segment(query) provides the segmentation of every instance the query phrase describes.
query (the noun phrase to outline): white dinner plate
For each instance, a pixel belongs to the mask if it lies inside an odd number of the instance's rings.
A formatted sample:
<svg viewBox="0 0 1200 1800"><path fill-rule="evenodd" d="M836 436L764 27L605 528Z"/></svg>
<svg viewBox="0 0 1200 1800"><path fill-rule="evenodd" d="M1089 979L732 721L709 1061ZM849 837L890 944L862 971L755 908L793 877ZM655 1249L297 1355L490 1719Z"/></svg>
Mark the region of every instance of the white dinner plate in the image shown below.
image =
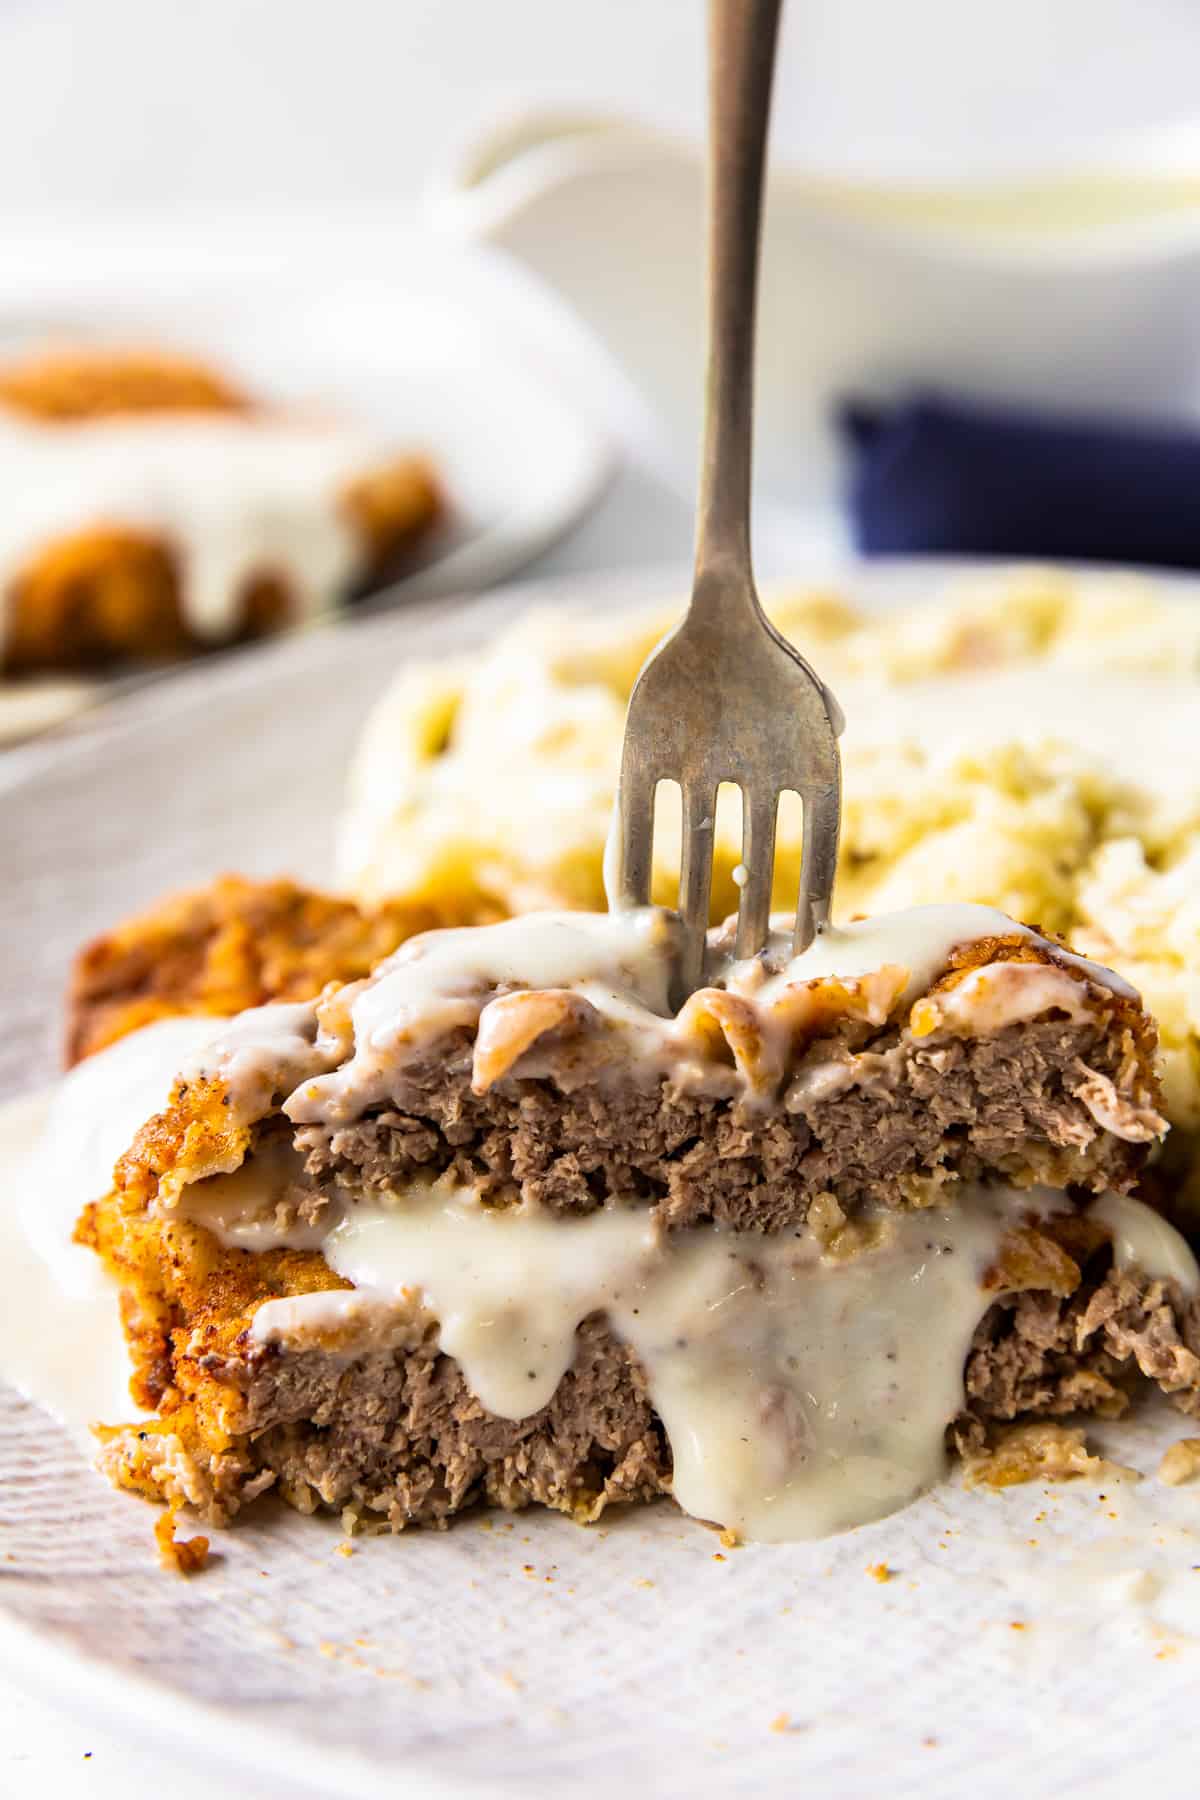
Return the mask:
<svg viewBox="0 0 1200 1800"><path fill-rule="evenodd" d="M469 268L436 257L417 242L376 259L375 268L340 262L333 246L323 259L310 247L287 258L283 269L239 253L159 252L136 242L91 261L37 249L26 262L17 245L0 275L0 357L65 344L162 346L195 353L239 377L254 394L348 419L376 431L384 442L426 451L440 472L448 502L447 516L402 578L359 605L372 612L419 598L482 589L512 575L569 530L597 500L615 468L614 447L587 407L572 397L553 358L539 351L535 311L499 301L496 289L471 280ZM94 684L58 682L0 689L0 741L51 726L95 700Z"/></svg>
<svg viewBox="0 0 1200 1800"><path fill-rule="evenodd" d="M1186 1424L1164 1410L1106 1432L1109 1451L1147 1478L966 1493L957 1477L894 1517L822 1543L732 1548L664 1503L584 1530L555 1515L469 1517L449 1531L359 1540L348 1558L336 1520L305 1519L266 1503L216 1540L215 1565L188 1583L157 1567L149 1506L108 1489L52 1420L0 1387L0 1664L6 1674L192 1765L221 1764L243 1792L452 1795L721 1795L1055 1796L1190 1793L1195 1767L1191 1720L1200 1665L1200 1499L1153 1479L1159 1454ZM219 869L327 875L344 767L362 715L405 656L462 650L531 598L526 588L450 609L434 606L298 635L130 698L76 739L19 752L0 768L0 1093L40 1086L53 1072L64 975L78 942L174 885L205 880ZM537 592L604 605L667 591L658 577Z"/></svg>

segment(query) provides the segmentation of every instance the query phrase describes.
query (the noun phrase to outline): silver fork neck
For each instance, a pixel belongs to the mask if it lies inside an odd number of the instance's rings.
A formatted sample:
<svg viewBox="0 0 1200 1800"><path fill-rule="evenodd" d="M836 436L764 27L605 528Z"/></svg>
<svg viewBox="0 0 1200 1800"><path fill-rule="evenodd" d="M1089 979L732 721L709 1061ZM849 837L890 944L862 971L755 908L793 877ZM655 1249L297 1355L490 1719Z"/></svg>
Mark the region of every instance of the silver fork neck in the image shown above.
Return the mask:
<svg viewBox="0 0 1200 1800"><path fill-rule="evenodd" d="M752 590L750 528L755 320L763 182L774 61L782 0L710 0L708 327L705 416L696 538L696 599L709 572Z"/></svg>

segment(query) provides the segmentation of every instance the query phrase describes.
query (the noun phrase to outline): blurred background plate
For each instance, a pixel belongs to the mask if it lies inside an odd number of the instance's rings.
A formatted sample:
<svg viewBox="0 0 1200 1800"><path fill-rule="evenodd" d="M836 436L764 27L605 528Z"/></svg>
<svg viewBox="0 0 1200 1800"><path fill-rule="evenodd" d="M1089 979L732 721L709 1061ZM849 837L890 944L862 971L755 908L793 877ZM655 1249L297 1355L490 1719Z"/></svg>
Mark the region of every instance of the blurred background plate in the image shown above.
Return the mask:
<svg viewBox="0 0 1200 1800"><path fill-rule="evenodd" d="M230 234L198 244L190 234L109 233L102 242L18 234L8 241L0 283L0 357L63 344L142 346L192 352L239 377L253 393L357 420L397 446L427 451L444 479L452 514L411 572L370 603L483 587L512 574L574 525L601 494L615 461L606 433L564 389L517 309L477 305L461 262L399 237L381 242L378 234L325 232L318 238L284 229L269 233Z"/></svg>

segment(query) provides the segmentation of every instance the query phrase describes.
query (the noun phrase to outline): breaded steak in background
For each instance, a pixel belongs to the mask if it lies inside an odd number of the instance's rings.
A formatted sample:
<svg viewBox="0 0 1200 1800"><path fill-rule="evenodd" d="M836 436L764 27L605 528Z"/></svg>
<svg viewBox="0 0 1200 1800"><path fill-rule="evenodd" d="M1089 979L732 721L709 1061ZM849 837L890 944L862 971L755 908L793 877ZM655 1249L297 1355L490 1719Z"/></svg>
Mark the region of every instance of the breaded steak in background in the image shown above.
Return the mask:
<svg viewBox="0 0 1200 1800"><path fill-rule="evenodd" d="M254 637L327 611L356 590L386 581L431 526L443 505L433 471L423 458L387 447L374 435L315 417L272 409L200 362L158 352L90 348L0 363L0 674L98 665L119 659L171 657Z"/></svg>

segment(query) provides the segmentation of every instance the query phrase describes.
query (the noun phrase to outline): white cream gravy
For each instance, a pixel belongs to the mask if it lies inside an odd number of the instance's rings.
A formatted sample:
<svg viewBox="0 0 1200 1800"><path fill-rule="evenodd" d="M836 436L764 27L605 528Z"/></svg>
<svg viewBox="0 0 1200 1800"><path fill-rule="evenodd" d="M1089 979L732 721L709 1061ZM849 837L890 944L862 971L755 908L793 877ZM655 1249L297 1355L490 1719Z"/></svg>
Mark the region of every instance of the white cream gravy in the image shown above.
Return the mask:
<svg viewBox="0 0 1200 1800"><path fill-rule="evenodd" d="M459 1362L469 1387L491 1413L518 1420L548 1404L574 1357L576 1326L590 1313L603 1311L615 1333L637 1353L674 1453L674 1495L685 1511L764 1541L812 1537L856 1525L900 1506L939 1479L945 1469L944 1430L963 1404L962 1370L972 1333L993 1298L981 1285L1007 1227L1059 1197L972 1190L946 1211L910 1213L879 1221L885 1242L842 1263L829 1259L809 1231L774 1238L702 1228L664 1237L641 1208L609 1209L572 1221L521 1208L497 1212L480 1207L472 1195L443 1181L390 1205L355 1205L334 1228L325 1247L326 1259L385 1315L389 1300L417 1291L440 1324L440 1347ZM355 1312L339 1297L322 1294L264 1304L251 1327L259 1341L300 1345Z"/></svg>
<svg viewBox="0 0 1200 1800"><path fill-rule="evenodd" d="M357 1203L336 1217L323 1248L330 1265L355 1288L266 1302L250 1328L257 1341L298 1348L340 1331L348 1355L388 1342L389 1307L401 1338L415 1298L438 1320L440 1348L458 1361L469 1387L490 1413L521 1420L548 1404L574 1359L576 1327L590 1314L603 1312L616 1335L636 1352L674 1453L674 1495L685 1511L765 1542L814 1537L860 1524L903 1505L943 1476L945 1427L963 1405L963 1368L974 1330L998 1292L982 1285L1009 1228L1062 1208L1063 1196L1052 1190L964 1186L951 1207L873 1216L880 1241L845 1260L828 1256L808 1229L773 1237L698 1228L667 1235L639 1207L608 1208L572 1221L524 1206L498 1211L481 1207L471 1192L446 1179L378 1202ZM1196 1264L1177 1233L1137 1201L1110 1197L1111 1220L1141 1268L1194 1284Z"/></svg>
<svg viewBox="0 0 1200 1800"><path fill-rule="evenodd" d="M1053 1010L1076 1020L1086 1015L1086 989L1063 969L1039 962L1002 962L981 966L969 972L955 986L932 997L926 1002L931 1020L962 1026L981 1033L995 1032L1013 1024L1028 1022Z"/></svg>
<svg viewBox="0 0 1200 1800"><path fill-rule="evenodd" d="M72 1242L73 1229L85 1205L109 1190L113 1165L142 1123L166 1102L178 1062L222 1024L210 1019L170 1019L147 1027L81 1064L53 1088L0 1107L0 1265L3 1269L4 1301L0 1308L0 1375L61 1420L89 1453L94 1446L88 1429L95 1420L121 1421L135 1412L128 1390L129 1364L119 1319L116 1288L93 1254Z"/></svg>
<svg viewBox="0 0 1200 1800"><path fill-rule="evenodd" d="M1105 988L1135 999L1137 991L1115 972L1062 949L995 908L969 903L947 903L908 908L825 929L800 956L787 960L784 967L756 991L759 1002L768 1003L786 987L821 977L858 978L892 965L909 971L904 997L909 1000L926 989L945 966L955 948L990 936L1017 937L1047 945L1059 961L1069 964ZM727 985L737 992L739 966L735 964Z"/></svg>
<svg viewBox="0 0 1200 1800"><path fill-rule="evenodd" d="M177 1068L201 1044L211 1040L226 1022L210 1017L161 1019L78 1064L45 1095L45 1125L20 1185L19 1214L29 1242L52 1268L65 1293L93 1293L104 1279L95 1256L70 1240L83 1205L109 1192L114 1165L130 1145L139 1127L166 1104Z"/></svg>
<svg viewBox="0 0 1200 1800"><path fill-rule="evenodd" d="M32 1164L54 1095L52 1089L8 1103L0 1110L0 1260L3 1268L4 1300L0 1308L0 1377L64 1423L85 1455L94 1448L88 1427L95 1420L122 1421L135 1412L128 1390L129 1364L119 1320L117 1290L95 1265L95 1287L86 1292L72 1267L73 1251L83 1256L64 1233L52 1262L45 1259L23 1230L21 1198L36 1195L41 1187ZM49 1249L50 1233L41 1235L42 1246ZM52 1199L56 1216L67 1211ZM66 1268L68 1285L59 1277Z"/></svg>
<svg viewBox="0 0 1200 1800"><path fill-rule="evenodd" d="M1200 1265L1188 1244L1172 1225L1149 1207L1133 1198L1110 1192L1099 1197L1090 1208L1090 1215L1106 1226L1111 1234L1115 1266L1122 1272L1136 1267L1153 1276L1175 1281L1187 1297L1200 1292Z"/></svg>
<svg viewBox="0 0 1200 1800"><path fill-rule="evenodd" d="M227 1082L236 1113L252 1118L265 1089L293 1087L282 1108L295 1123L342 1123L388 1098L399 1070L423 1048L459 1025L485 1032L490 1009L506 1005L505 990L568 991L599 1014L621 1046L614 1067L640 1062L685 1075L697 1056L668 1004L678 942L672 915L650 908L605 914L537 912L485 927L428 933L403 946L365 981L337 996L323 1011L319 1033L311 1007L267 1007L242 1016L231 1035L188 1066L193 1077L218 1075ZM799 957L790 957L786 935L775 932L764 964L713 954L707 974L709 983L748 1000L766 1038L772 1035L771 1009L793 988L823 977L859 978L889 967L906 970L906 1000L926 989L957 946L989 936L1013 935L1046 942L996 909L963 903L920 907L829 928ZM1051 945L1055 957L1112 991L1136 999L1136 991L1111 971Z"/></svg>

